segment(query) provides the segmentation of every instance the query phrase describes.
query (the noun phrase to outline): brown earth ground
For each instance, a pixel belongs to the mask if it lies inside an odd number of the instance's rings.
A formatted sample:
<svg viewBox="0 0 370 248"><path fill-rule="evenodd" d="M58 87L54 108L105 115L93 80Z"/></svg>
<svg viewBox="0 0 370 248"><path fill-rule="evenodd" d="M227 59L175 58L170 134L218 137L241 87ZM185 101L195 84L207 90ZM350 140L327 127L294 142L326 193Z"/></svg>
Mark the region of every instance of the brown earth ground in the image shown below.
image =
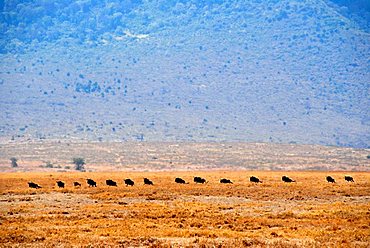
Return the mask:
<svg viewBox="0 0 370 248"><path fill-rule="evenodd" d="M370 172L364 172L243 171L107 172L56 172L34 172L0 173L0 247L191 247L370 247ZM208 180L208 184L195 184L192 176L201 176ZM93 189L86 185L85 178L93 178L99 186ZM122 180L126 178L130 178L136 182L133 187L125 187ZM296 183L282 183L281 175L286 175L296 180ZM109 187L105 185L106 178L117 181L119 187ZM182 177L190 184L180 185L174 182L174 177ZM43 187L37 190L28 188L29 180L37 183ZM258 184L248 182L251 175L259 177L263 182ZM235 184L226 185L219 183L220 178L230 178ZM66 186L63 190L56 187L56 179L66 182ZM154 182L154 186L143 185L143 177L149 178ZM346 174L353 176L355 183L343 181ZM325 181L327 175L334 177L337 182L333 184ZM75 180L83 185L77 188L71 186Z"/></svg>

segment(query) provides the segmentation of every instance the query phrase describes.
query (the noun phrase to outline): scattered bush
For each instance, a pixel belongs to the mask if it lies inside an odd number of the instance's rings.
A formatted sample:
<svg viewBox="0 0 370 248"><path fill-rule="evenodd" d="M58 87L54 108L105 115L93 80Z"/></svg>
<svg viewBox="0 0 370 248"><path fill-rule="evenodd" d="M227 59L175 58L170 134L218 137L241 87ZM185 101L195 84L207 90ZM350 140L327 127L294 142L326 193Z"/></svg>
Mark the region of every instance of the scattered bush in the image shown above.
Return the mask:
<svg viewBox="0 0 370 248"><path fill-rule="evenodd" d="M45 168L53 168L53 164L49 161L47 162L46 163Z"/></svg>
<svg viewBox="0 0 370 248"><path fill-rule="evenodd" d="M73 162L75 165L75 169L79 171L85 171L84 164L85 166L85 162L84 158L76 157L78 158L73 158Z"/></svg>
<svg viewBox="0 0 370 248"><path fill-rule="evenodd" d="M15 168L18 167L17 160L18 162L18 159L14 157L10 158L11 163L11 167Z"/></svg>

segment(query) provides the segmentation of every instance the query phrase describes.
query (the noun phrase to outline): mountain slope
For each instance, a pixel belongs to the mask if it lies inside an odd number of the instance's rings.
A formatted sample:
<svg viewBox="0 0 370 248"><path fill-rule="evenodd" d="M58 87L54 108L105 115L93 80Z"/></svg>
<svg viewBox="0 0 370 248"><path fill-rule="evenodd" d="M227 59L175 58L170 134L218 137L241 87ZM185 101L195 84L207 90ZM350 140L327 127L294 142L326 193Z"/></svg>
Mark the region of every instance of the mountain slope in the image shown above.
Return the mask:
<svg viewBox="0 0 370 248"><path fill-rule="evenodd" d="M234 1L132 1L121 7L116 1L105 2L79 1L74 4L62 0L63 8L46 8L29 24L40 32L34 32L39 42L25 32L14 41L14 30L7 32L3 40L10 39L3 48L0 89L3 94L0 103L0 134L3 140L46 139L131 140L260 141L291 143L307 143L361 147L369 147L370 134L369 125L369 33L352 20L341 14L339 7L320 0L294 1L262 1L254 0L247 3ZM39 21L51 18L51 24L42 26Z"/></svg>

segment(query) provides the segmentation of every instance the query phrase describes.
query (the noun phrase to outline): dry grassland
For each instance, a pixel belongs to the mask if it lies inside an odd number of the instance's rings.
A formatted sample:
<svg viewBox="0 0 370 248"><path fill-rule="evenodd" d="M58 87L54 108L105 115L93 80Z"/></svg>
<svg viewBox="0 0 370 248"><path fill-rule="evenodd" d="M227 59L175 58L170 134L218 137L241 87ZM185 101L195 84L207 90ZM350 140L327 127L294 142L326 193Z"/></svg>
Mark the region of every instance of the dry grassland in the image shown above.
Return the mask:
<svg viewBox="0 0 370 248"><path fill-rule="evenodd" d="M227 142L223 143L169 142L94 142L83 143L79 142L41 141L39 142L27 142L23 143L13 142L0 144L0 172L33 171L73 171L72 158L77 157L83 157L86 161L86 170L91 171L153 171L186 170L191 171L206 170L281 170L348 171L370 171L369 149L360 149L314 145L281 144L263 143L245 143ZM10 168L10 157L17 157L19 168ZM47 162L53 163L55 169L45 168Z"/></svg>
<svg viewBox="0 0 370 248"><path fill-rule="evenodd" d="M6 247L209 247L370 247L370 172L300 172L228 171L202 172L121 172L111 173L105 172L67 173L46 172L40 173L0 173L0 247ZM194 175L206 178L209 182L203 185L195 184L192 180ZM89 188L86 184L85 178L93 178L98 183L98 188ZM281 182L281 175L288 175L298 182L289 184ZM122 180L126 178L132 178L135 182L134 187L125 187ZM118 187L109 187L105 185L106 178L118 181ZM258 176L264 183L258 184L248 182L251 175ZM173 179L179 176L191 183L183 185L176 184ZM29 180L41 185L42 189L30 189L27 184ZM235 183L231 185L220 184L218 179L226 177ZM55 186L56 179L66 182L66 188L60 189ZM354 177L355 183L345 182L343 176L349 174ZM154 186L143 185L143 177L149 178L154 182ZM338 181L334 184L327 183L325 178L329 174ZM72 187L74 180L83 183L81 188Z"/></svg>

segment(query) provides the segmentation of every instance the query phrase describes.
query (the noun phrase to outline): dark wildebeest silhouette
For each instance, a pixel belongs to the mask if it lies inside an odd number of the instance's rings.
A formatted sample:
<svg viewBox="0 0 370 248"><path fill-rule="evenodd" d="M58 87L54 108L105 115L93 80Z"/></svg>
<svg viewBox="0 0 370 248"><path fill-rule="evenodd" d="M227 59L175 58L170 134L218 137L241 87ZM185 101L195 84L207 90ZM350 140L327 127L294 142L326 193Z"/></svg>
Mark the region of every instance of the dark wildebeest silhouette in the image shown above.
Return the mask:
<svg viewBox="0 0 370 248"><path fill-rule="evenodd" d="M114 181L110 179L106 180L106 185L111 186L117 186L117 183Z"/></svg>
<svg viewBox="0 0 370 248"><path fill-rule="evenodd" d="M233 184L231 180L223 178L220 180L220 183L227 184Z"/></svg>
<svg viewBox="0 0 370 248"><path fill-rule="evenodd" d="M65 184L65 183L61 181L57 181L57 186L60 188L64 188Z"/></svg>
<svg viewBox="0 0 370 248"><path fill-rule="evenodd" d="M147 185L153 185L153 182L147 178L144 178L144 184Z"/></svg>
<svg viewBox="0 0 370 248"><path fill-rule="evenodd" d="M194 177L194 181L195 183L199 183L203 184L207 182L204 178L198 177Z"/></svg>
<svg viewBox="0 0 370 248"><path fill-rule="evenodd" d="M75 182L73 183L75 187L78 187L79 186L80 188L81 184L79 182Z"/></svg>
<svg viewBox="0 0 370 248"><path fill-rule="evenodd" d="M97 187L97 185L95 181L91 179L86 179L87 181L87 185L88 183L89 187Z"/></svg>
<svg viewBox="0 0 370 248"><path fill-rule="evenodd" d="M262 183L262 181L258 178L254 176L251 176L250 178L250 182L258 183Z"/></svg>
<svg viewBox="0 0 370 248"><path fill-rule="evenodd" d="M134 186L134 181L133 181L130 179L125 179L124 182L126 185L127 186Z"/></svg>
<svg viewBox="0 0 370 248"><path fill-rule="evenodd" d="M354 182L354 181L353 177L349 176L345 176L344 179L349 182Z"/></svg>
<svg viewBox="0 0 370 248"><path fill-rule="evenodd" d="M176 177L175 182L181 184L186 184L185 180L184 180L181 178L177 178Z"/></svg>
<svg viewBox="0 0 370 248"><path fill-rule="evenodd" d="M42 187L37 184L32 182L28 182L29 187L32 188L34 188L37 189Z"/></svg>
<svg viewBox="0 0 370 248"><path fill-rule="evenodd" d="M283 182L288 182L286 183L295 182L294 180L286 176L283 176L282 179Z"/></svg>
<svg viewBox="0 0 370 248"><path fill-rule="evenodd" d="M335 179L333 177L329 176L326 177L327 182L331 183L335 183Z"/></svg>

